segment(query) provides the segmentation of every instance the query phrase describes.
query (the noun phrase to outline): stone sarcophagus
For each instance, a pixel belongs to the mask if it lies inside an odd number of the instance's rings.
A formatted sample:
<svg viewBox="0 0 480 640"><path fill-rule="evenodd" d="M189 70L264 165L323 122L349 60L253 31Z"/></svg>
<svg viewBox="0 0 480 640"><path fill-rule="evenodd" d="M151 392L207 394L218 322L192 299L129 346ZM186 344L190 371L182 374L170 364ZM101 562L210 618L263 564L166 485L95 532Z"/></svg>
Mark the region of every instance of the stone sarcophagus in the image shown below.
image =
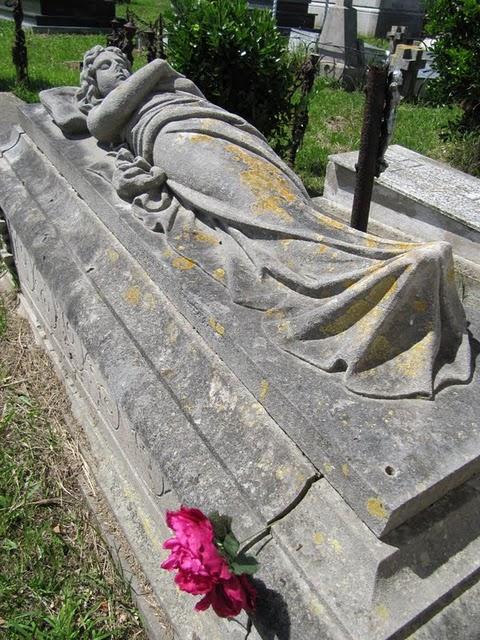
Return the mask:
<svg viewBox="0 0 480 640"><path fill-rule="evenodd" d="M478 306L462 305L455 284L450 247L444 243L399 243L356 232L318 210L293 172L275 155L259 132L240 118L209 103L196 86L159 60L132 74L120 51L96 47L85 55L80 88L66 87L42 93L42 104L21 106L18 127L1 149L0 202L7 222L24 299L64 377L91 446L95 474L161 605L167 610L177 638L192 640L244 639L243 626L192 611L192 598L178 592L160 563L165 557L165 510L184 504L231 515L238 538L249 541L262 566L256 583L260 595L249 638L364 640L477 638L480 541L480 438L478 378L474 365L479 324Z"/></svg>

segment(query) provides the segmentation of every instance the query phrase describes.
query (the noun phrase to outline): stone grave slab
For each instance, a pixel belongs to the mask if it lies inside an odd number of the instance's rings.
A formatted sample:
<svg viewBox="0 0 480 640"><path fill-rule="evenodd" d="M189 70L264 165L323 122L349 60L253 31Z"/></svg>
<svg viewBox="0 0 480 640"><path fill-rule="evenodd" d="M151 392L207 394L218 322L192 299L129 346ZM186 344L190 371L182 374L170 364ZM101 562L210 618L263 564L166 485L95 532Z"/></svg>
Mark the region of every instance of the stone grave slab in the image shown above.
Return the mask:
<svg viewBox="0 0 480 640"><path fill-rule="evenodd" d="M469 587L478 580L478 511L480 466L478 372L468 384L441 389L432 400L410 399L382 400L363 397L346 390L340 373L326 373L275 347L262 333L258 311L234 304L227 289L197 266L174 258L160 235L151 233L103 177L113 157L89 136L64 137L39 104L21 107L16 134L0 147L0 205L5 213L26 306L67 384L90 443L94 472L159 600L167 610L180 640L220 640L246 637L239 625L192 613L192 598L179 596L169 575L159 569L166 532L163 513L181 503L232 514L239 539L259 539L253 548L263 566L257 584L262 599L250 639L285 638L311 640L391 640L405 638L441 614L448 622L456 617L447 613L462 591L470 609ZM479 336L479 310L466 305L473 335Z"/></svg>
<svg viewBox="0 0 480 640"><path fill-rule="evenodd" d="M386 159L389 165L386 171L375 181L370 214L372 220L392 227L412 237L427 241L442 240L451 242L455 254L480 265L480 180L446 165L398 145L393 145L387 150ZM357 152L331 155L327 169L324 198L351 209L356 176L354 167L358 156Z"/></svg>
<svg viewBox="0 0 480 640"><path fill-rule="evenodd" d="M122 238L150 278L161 280L169 297L218 355L226 362L289 436L308 456L317 469L324 473L360 516L378 535L382 535L410 517L480 470L480 447L477 436L478 397L472 391L478 383L476 374L471 385L450 387L439 393L434 402L419 400L392 400L385 402L363 398L344 389L341 374L326 374L280 351L262 337L256 312L234 305L225 289L193 268L184 270L172 267L172 260L162 258L161 237L153 236L130 213L98 174L88 169L103 155L92 139L66 140L46 117L42 106L24 106L21 112L21 122L30 137L55 165L113 233ZM478 331L478 310L468 308L467 313L474 332ZM387 466L395 469L392 476L386 472ZM458 414L463 416L459 433Z"/></svg>

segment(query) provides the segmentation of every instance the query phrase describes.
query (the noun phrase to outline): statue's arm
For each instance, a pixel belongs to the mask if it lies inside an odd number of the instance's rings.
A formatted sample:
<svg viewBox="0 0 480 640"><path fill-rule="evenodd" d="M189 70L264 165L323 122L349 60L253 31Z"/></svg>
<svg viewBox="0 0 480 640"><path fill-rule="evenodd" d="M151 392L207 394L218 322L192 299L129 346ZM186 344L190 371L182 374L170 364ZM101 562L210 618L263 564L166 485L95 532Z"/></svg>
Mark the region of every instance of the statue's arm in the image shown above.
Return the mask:
<svg viewBox="0 0 480 640"><path fill-rule="evenodd" d="M152 91L174 83L177 78L183 77L172 69L168 63L163 60L154 60L139 70L112 91L100 104L90 111L87 120L88 129L95 138L102 142L113 143L121 142L120 134L124 126L131 117L133 113L145 100Z"/></svg>

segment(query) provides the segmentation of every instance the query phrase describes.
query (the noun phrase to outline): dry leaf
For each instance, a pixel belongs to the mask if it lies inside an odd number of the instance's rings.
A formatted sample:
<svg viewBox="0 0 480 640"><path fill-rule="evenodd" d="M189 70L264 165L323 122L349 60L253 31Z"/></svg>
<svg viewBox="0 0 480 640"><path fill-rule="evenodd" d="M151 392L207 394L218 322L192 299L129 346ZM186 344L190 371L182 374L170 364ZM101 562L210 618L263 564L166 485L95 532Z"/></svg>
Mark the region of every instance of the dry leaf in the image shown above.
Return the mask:
<svg viewBox="0 0 480 640"><path fill-rule="evenodd" d="M109 602L105 600L100 603L99 608L103 613L108 612L109 608L108 603Z"/></svg>

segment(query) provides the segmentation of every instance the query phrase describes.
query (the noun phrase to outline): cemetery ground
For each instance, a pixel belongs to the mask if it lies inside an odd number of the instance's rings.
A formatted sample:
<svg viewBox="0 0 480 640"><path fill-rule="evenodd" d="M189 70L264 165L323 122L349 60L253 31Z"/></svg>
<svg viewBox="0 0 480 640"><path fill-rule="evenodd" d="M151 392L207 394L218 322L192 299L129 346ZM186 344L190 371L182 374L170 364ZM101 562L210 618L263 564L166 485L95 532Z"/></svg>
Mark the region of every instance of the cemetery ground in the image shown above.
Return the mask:
<svg viewBox="0 0 480 640"><path fill-rule="evenodd" d="M313 92L310 107L310 118L303 145L298 154L295 168L312 196L322 193L328 154L358 149L359 143L364 101L364 94L359 91L350 93L327 81L318 79ZM37 34L27 31L27 43L29 55L29 84L25 87L16 85L10 50L13 37L13 25L4 21L0 26L0 91L11 91L27 102L38 102L38 92L43 89L57 86L78 84L79 64L84 51L96 44L105 42L105 35L53 35ZM393 142L438 160L447 160L451 154L449 144L441 140L442 132L448 124L460 111L448 106L438 107L404 103L399 107L398 122ZM129 6L143 18L150 19L159 11L152 8L152 2L138 0L128 5L119 5L121 11ZM145 57L135 55L135 68L145 63Z"/></svg>
<svg viewBox="0 0 480 640"><path fill-rule="evenodd" d="M86 467L77 442L66 429L64 419L68 405L68 400L47 356L35 343L27 322L15 313L15 294L0 297L0 502L0 637L15 640L24 638L42 640L100 640L104 639L141 640L146 637L131 599L129 588L120 571L109 556L106 544L100 536L85 507L77 480Z"/></svg>

